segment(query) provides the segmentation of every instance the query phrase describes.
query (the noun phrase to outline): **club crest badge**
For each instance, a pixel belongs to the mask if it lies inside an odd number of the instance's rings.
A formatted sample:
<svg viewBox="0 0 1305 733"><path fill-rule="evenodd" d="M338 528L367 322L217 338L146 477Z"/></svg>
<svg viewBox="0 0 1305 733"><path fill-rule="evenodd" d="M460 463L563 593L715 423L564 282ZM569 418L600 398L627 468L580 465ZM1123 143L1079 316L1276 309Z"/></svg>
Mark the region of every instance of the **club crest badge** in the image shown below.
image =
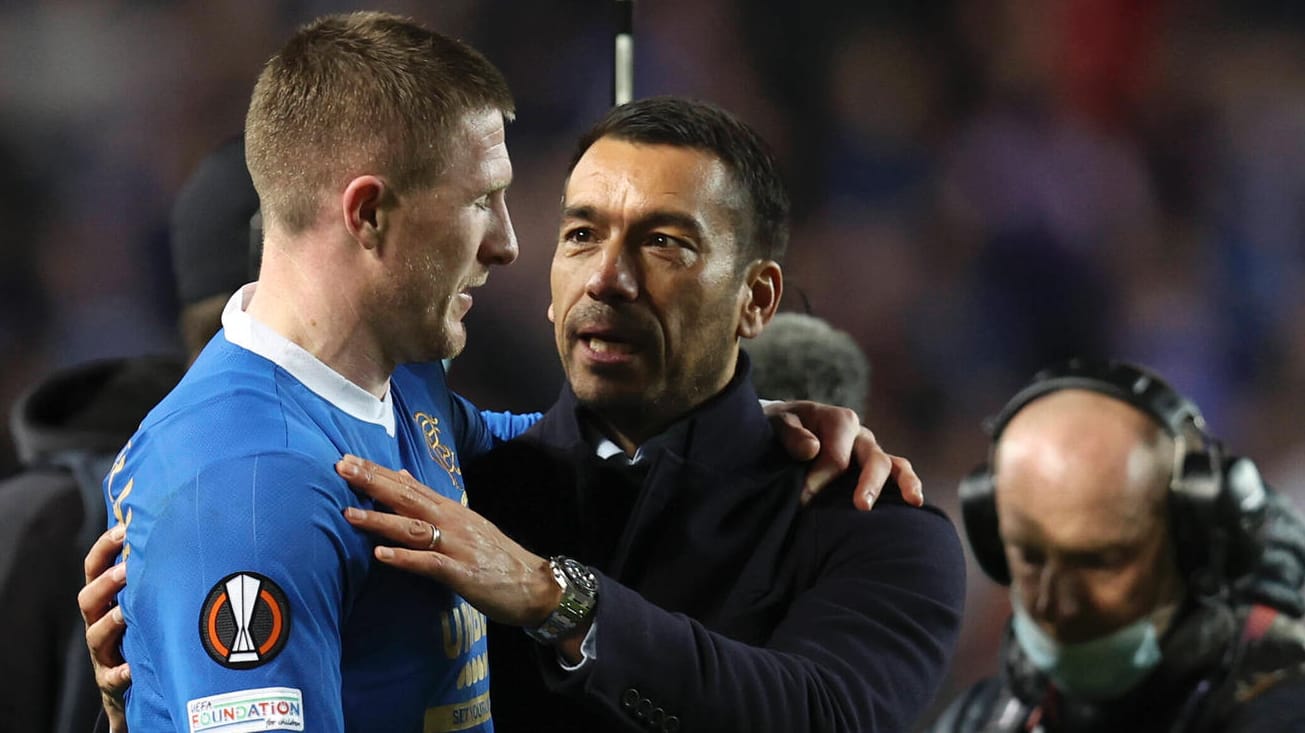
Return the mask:
<svg viewBox="0 0 1305 733"><path fill-rule="evenodd" d="M453 447L443 442L439 419L424 412L417 412L413 416L427 442L430 457L447 472L454 487L463 490L461 477L462 473L458 464L456 453Z"/></svg>
<svg viewBox="0 0 1305 733"><path fill-rule="evenodd" d="M213 660L225 667L235 669L250 669L269 662L282 650L290 632L291 622L290 608L283 591L270 579L258 573L244 571L227 576L210 590L202 606L199 621L199 633L202 645Z"/></svg>

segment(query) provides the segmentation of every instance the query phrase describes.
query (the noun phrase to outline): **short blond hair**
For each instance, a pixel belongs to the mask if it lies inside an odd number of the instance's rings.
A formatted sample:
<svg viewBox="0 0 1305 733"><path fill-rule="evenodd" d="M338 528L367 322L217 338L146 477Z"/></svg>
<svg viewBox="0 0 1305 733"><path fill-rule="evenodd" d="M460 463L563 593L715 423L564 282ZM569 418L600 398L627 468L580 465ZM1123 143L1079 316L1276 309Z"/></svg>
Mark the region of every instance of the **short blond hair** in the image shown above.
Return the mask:
<svg viewBox="0 0 1305 733"><path fill-rule="evenodd" d="M365 172L385 176L399 191L434 184L444 167L454 131L466 114L495 109L511 120L515 104L503 75L485 57L465 43L425 29L410 19L385 13L361 12L326 16L301 28L266 64L255 86L246 120L246 157L265 220L296 234L315 222L322 194Z"/></svg>

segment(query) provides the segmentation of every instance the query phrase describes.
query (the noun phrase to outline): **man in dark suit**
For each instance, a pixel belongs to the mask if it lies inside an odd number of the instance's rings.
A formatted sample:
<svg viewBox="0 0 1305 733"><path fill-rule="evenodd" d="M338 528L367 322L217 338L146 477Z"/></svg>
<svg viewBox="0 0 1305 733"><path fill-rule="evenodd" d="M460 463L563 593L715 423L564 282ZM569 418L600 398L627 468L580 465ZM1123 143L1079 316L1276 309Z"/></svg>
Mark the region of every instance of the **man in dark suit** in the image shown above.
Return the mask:
<svg viewBox="0 0 1305 733"><path fill-rule="evenodd" d="M352 521L401 545L376 550L381 560L446 582L490 618L493 715L500 730L904 731L927 706L941 681L957 633L963 596L963 562L956 532L940 511L910 507L892 490L868 513L853 507L851 478L838 480L804 509L798 499L805 467L785 455L759 407L739 340L759 334L775 313L781 295L788 203L771 158L753 131L721 110L680 99L655 98L616 107L582 139L567 178L549 311L568 381L558 401L534 429L467 469L474 511L425 493L411 478L347 457L338 468L356 487L407 516L360 512ZM451 628L448 641L478 637L479 628Z"/></svg>

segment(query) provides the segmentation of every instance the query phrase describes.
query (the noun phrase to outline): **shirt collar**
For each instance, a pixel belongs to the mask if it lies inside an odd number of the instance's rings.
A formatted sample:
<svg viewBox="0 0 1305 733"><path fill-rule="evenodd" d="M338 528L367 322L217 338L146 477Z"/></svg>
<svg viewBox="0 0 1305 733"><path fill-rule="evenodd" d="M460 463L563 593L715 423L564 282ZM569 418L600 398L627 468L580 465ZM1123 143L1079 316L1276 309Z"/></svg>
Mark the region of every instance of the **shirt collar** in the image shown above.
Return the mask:
<svg viewBox="0 0 1305 733"><path fill-rule="evenodd" d="M248 305L256 290L257 283L251 283L244 286L231 297L222 314L223 332L228 342L273 362L315 394L356 419L383 427L391 438L396 432L392 392L388 379L384 397L379 399L329 367L307 351L246 312Z"/></svg>
<svg viewBox="0 0 1305 733"><path fill-rule="evenodd" d="M676 423L660 434L649 439L637 447L634 457L625 456L623 449L599 430L592 419L587 416L581 419L581 428L585 441L593 447L595 455L604 461L616 457L624 458L624 466L645 466L657 458L673 441L687 432L688 420L682 420Z"/></svg>

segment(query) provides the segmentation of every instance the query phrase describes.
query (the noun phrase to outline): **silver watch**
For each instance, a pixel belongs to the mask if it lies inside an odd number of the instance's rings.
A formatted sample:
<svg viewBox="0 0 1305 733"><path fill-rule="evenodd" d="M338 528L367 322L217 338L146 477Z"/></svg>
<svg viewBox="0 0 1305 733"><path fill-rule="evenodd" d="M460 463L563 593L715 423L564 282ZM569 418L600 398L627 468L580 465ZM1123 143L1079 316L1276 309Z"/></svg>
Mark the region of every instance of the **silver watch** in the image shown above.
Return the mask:
<svg viewBox="0 0 1305 733"><path fill-rule="evenodd" d="M592 616L597 603L598 593L597 579L591 569L575 560L562 556L554 556L549 562L554 578L562 590L562 597L558 606L541 625L532 629L525 629L526 634L541 644L552 645L559 639L567 636L575 629Z"/></svg>

